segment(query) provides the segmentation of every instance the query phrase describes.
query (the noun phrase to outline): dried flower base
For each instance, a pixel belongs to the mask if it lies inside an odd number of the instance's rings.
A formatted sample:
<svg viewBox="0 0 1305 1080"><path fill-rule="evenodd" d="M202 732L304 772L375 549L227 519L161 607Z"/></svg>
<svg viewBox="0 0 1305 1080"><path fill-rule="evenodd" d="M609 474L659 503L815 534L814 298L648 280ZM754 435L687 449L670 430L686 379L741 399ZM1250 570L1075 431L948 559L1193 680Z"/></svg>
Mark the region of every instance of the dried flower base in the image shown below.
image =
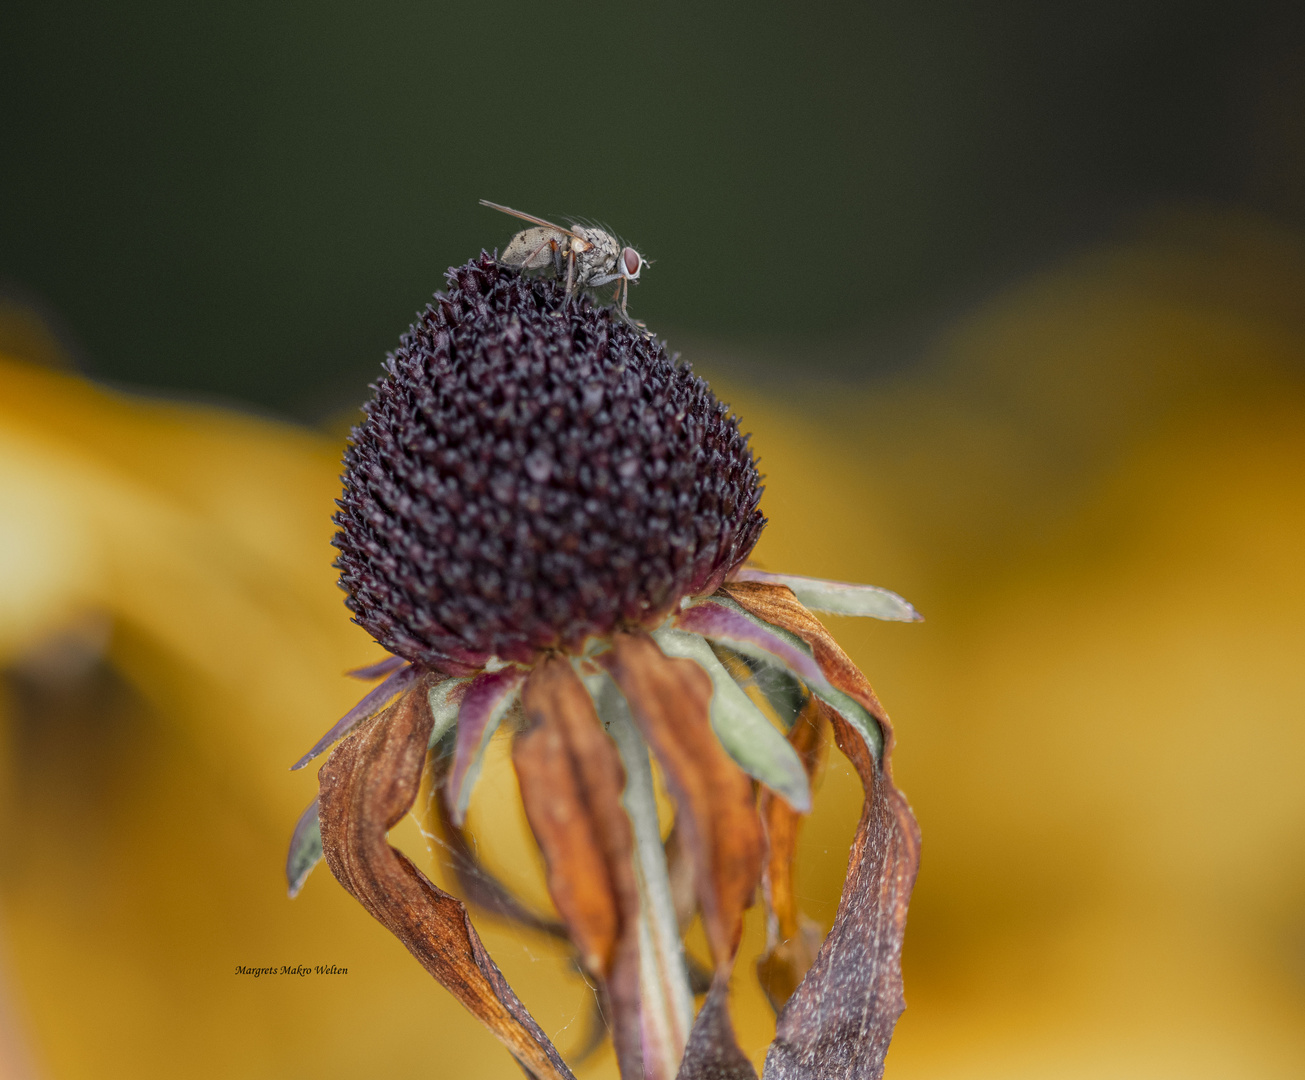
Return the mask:
<svg viewBox="0 0 1305 1080"><path fill-rule="evenodd" d="M522 278L486 257L450 273L450 286L403 341L347 456L338 563L357 619L397 656L355 674L383 680L295 766L300 767L343 737L320 772L320 796L297 826L286 870L295 893L321 851L336 878L539 1079L573 1075L487 956L461 902L433 885L385 837L410 808L430 767L468 900L571 941L578 966L597 983L624 1079L756 1078L732 1033L727 996L745 909L760 892L768 909L769 944L757 970L779 1017L763 1075L768 1080L876 1078L903 1005L899 952L920 849L916 821L891 779L892 726L868 683L805 605L910 622L915 610L887 590L769 574L742 565L762 527L755 461L734 420L696 376L586 300L565 303L556 283ZM486 745L506 725L527 818L543 855L558 924L531 913L494 880L475 873L461 826ZM866 796L837 917L822 945L792 894L792 864L801 819L811 806L810 785L830 731L860 777ZM700 914L715 969L697 1018L681 931ZM674 858L663 849L652 792L651 759L658 761L675 807ZM764 692L789 730L785 738L745 689Z"/></svg>

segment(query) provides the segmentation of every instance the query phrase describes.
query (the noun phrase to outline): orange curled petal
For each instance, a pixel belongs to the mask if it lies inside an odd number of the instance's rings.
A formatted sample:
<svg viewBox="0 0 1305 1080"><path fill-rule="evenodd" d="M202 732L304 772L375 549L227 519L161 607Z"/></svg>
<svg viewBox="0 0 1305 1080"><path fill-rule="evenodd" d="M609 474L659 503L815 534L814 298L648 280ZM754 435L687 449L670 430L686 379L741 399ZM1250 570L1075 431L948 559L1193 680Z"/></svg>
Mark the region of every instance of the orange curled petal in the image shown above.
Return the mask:
<svg viewBox="0 0 1305 1080"><path fill-rule="evenodd" d="M634 833L621 801L626 777L617 747L605 732L588 692L566 660L554 656L539 663L527 680L522 699L528 727L514 741L513 757L527 818L547 863L549 890L588 971L604 981L613 1016L614 1040L622 1077L643 1077L640 1040L638 888L634 873Z"/></svg>
<svg viewBox="0 0 1305 1080"><path fill-rule="evenodd" d="M418 793L432 721L424 689L420 686L339 745L320 770L320 817L324 855L333 875L374 917L391 931L436 979L491 1031L537 1080L574 1080L574 1076L508 985L483 946L461 902L433 885L405 856L387 843L386 832L408 812Z"/></svg>
<svg viewBox="0 0 1305 1080"><path fill-rule="evenodd" d="M709 713L712 685L706 673L692 660L667 658L647 634L615 634L613 649L600 657L625 696L636 724L661 764L676 808L677 832L690 855L705 931L718 971L731 965L741 936L743 911L751 900L761 872L764 838L751 781L727 754L711 729Z"/></svg>
<svg viewBox="0 0 1305 1080"><path fill-rule="evenodd" d="M761 800L761 810L768 846L763 876L763 895L768 909L767 950L757 961L758 978L773 1008L778 1012L792 995L814 961L823 936L818 925L799 912L793 881L793 863L803 815L792 809L788 802L763 789ZM798 753L809 778L818 771L825 755L827 722L820 702L813 695L798 715L788 738Z"/></svg>

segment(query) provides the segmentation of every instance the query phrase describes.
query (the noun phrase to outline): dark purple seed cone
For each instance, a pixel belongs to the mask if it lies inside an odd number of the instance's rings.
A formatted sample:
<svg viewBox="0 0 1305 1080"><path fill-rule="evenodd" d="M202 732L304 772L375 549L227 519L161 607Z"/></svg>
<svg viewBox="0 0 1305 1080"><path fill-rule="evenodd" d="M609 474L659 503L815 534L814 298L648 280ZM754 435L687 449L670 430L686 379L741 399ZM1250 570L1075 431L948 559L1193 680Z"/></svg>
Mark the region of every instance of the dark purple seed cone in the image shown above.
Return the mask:
<svg viewBox="0 0 1305 1080"><path fill-rule="evenodd" d="M579 649L587 637L660 621L684 596L711 591L750 552L765 522L757 508L762 488L747 438L703 380L670 359L664 350L584 298L564 308L560 282L523 276L483 255L448 274L449 292L437 295L392 354L345 456L336 563L355 619L390 651L425 666L452 671L481 665L489 655L528 663L545 648Z"/></svg>

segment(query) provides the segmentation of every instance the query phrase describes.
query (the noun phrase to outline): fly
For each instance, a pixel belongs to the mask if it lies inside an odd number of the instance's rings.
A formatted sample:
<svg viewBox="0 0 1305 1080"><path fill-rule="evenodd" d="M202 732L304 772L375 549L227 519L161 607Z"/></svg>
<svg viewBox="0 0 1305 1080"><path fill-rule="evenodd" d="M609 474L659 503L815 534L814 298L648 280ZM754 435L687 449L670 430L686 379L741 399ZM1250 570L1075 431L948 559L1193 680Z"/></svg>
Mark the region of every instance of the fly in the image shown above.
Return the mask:
<svg viewBox="0 0 1305 1080"><path fill-rule="evenodd" d="M624 245L613 235L600 228L572 223L571 228L564 228L540 218L482 199L480 204L532 223L533 227L522 230L513 237L501 255L501 263L523 269L543 269L551 264L560 278L565 270L566 293L569 300L579 290L601 287L616 282L613 304L619 302L619 314L623 320L643 330L642 324L634 323L627 311L630 284L638 281L645 260L634 248Z"/></svg>

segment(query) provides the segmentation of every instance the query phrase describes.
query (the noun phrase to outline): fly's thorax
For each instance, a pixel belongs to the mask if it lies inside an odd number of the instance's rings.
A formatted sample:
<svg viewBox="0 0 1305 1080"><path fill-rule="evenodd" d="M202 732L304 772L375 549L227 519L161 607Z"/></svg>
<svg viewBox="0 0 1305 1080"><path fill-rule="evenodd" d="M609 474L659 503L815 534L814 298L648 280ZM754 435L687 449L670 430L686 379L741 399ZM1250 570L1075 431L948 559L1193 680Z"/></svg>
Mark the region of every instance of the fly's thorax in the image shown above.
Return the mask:
<svg viewBox="0 0 1305 1080"><path fill-rule="evenodd" d="M621 250L619 243L611 234L597 228L575 225L572 230L584 240L587 246L584 250L578 250L582 245L575 245L576 257L576 273L577 283L583 287L596 278L609 276L615 271Z"/></svg>

